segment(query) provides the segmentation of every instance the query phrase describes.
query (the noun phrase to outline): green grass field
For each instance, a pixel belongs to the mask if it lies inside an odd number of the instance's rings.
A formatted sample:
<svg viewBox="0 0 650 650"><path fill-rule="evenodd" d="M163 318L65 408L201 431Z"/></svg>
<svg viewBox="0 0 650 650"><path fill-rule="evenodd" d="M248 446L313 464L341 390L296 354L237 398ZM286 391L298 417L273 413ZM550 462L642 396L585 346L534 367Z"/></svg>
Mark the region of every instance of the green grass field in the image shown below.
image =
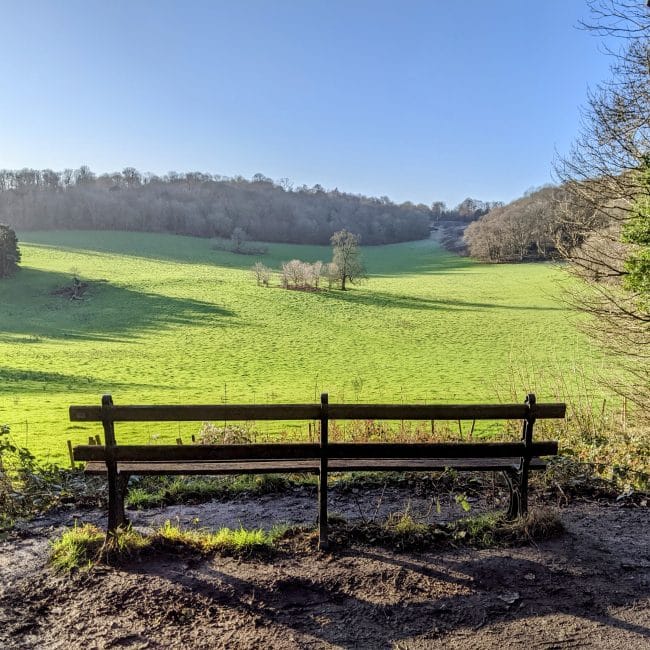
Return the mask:
<svg viewBox="0 0 650 650"><path fill-rule="evenodd" d="M545 385L518 385L518 400L535 388L541 398L553 396L552 378L559 367L570 377L573 367L591 368L602 363L575 329L574 315L557 299L560 272L550 264L484 265L443 252L432 240L362 249L370 280L347 291L302 292L257 287L248 270L257 258L212 250L209 240L157 234L98 232L33 232L19 234L23 257L22 270L14 278L0 281L0 423L10 423L15 440L51 460L66 462L65 439L81 442L100 430L71 424L67 419L68 404L98 403L102 393L112 392L116 403L192 403L314 401L322 391L330 392L330 401L496 401L496 393L510 399L509 381L516 369L540 368L548 379ZM272 268L291 258L330 260L328 247L271 245L263 261ZM91 285L84 301L72 301L51 293L70 282L72 268ZM132 440L169 440L194 429L152 425L133 433Z"/></svg>

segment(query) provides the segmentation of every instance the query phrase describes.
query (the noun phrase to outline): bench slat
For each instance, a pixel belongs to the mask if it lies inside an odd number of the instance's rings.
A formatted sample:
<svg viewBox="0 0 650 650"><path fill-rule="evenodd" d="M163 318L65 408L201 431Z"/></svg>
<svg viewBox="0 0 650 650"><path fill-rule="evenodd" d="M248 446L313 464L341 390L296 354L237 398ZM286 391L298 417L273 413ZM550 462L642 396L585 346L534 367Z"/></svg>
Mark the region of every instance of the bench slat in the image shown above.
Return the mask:
<svg viewBox="0 0 650 650"><path fill-rule="evenodd" d="M112 449L112 458L117 461L171 462L239 460L269 462L276 460L315 460L320 458L320 445L304 443L288 444L203 445L121 445ZM518 458L525 454L524 443L487 443L331 443L327 448L328 459L349 459L353 458L376 459L426 458L433 459L458 458L471 458L486 459L507 457ZM74 459L80 461L102 461L106 459L106 446L84 445L73 448ZM531 456L557 455L558 444L554 441L541 441L532 444Z"/></svg>
<svg viewBox="0 0 650 650"><path fill-rule="evenodd" d="M318 444L308 443L276 444L207 445L121 445L113 448L113 459L117 461L151 461L166 462L200 461L247 460L266 461L296 459L318 459L320 454ZM97 461L106 459L106 447L94 445L80 445L73 448L74 460Z"/></svg>
<svg viewBox="0 0 650 650"><path fill-rule="evenodd" d="M327 449L329 459L344 458L455 458L491 458L508 457L513 458L522 457L526 451L525 445L520 442L494 442L462 443L331 443ZM531 456L556 455L558 450L558 443L554 441L540 441L532 443Z"/></svg>
<svg viewBox="0 0 650 650"><path fill-rule="evenodd" d="M139 475L215 475L291 473L305 473L318 474L319 462L306 460L300 461L291 460L268 462L232 462L228 461L218 462L171 463L159 462L118 462L118 472ZM511 458L478 459L450 458L443 461L434 459L340 459L329 461L329 472L373 471L441 471L447 468L459 470L497 471L516 466L516 461ZM105 462L93 461L86 464L85 473L92 475L105 475L107 471ZM546 462L534 457L531 462L531 470L540 470L545 468Z"/></svg>
<svg viewBox="0 0 650 650"><path fill-rule="evenodd" d="M105 420L118 422L123 421L206 421L213 420L246 421L269 420L276 421L291 420L312 420L321 418L321 408L318 404L238 405L134 405L112 406L84 406L74 405L69 407L70 421L101 421Z"/></svg>
<svg viewBox="0 0 650 650"><path fill-rule="evenodd" d="M335 420L339 419L360 420L366 419L375 420L496 420L523 419L529 414L527 404L472 404L430 405L374 404L330 404L328 415L330 419ZM560 403L549 403L535 405L535 416L540 419L553 418L564 418L567 405Z"/></svg>
<svg viewBox="0 0 650 650"><path fill-rule="evenodd" d="M135 405L113 406L70 406L69 411L70 421L113 421L117 422L138 421L204 421L215 420L238 421L262 421L311 420L321 418L321 404L278 404L274 405ZM333 419L429 420L493 420L524 419L528 413L528 407L524 404L460 404L444 405L358 404L330 404L328 418ZM538 419L551 418L564 418L567 405L560 403L548 403L535 405L535 415Z"/></svg>

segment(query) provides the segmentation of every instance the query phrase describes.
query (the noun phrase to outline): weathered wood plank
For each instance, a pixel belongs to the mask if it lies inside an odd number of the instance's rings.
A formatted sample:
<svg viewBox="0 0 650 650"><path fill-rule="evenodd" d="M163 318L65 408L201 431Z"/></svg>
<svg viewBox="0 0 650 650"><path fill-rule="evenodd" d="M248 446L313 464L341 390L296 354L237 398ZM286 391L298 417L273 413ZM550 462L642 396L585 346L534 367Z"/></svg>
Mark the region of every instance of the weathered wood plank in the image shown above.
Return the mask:
<svg viewBox="0 0 650 650"><path fill-rule="evenodd" d="M311 460L288 460L286 461L256 461L240 462L226 461L174 463L160 462L118 462L118 472L136 475L227 475L241 474L302 473L319 474L319 461ZM512 458L476 459L459 458L439 459L340 459L329 461L328 473L360 471L415 471L420 472L441 471L447 468L459 470L497 471L518 465L517 460ZM86 464L85 473L92 475L106 475L106 463L93 461ZM530 470L540 470L546 467L545 462L537 458L532 458Z"/></svg>
<svg viewBox="0 0 650 650"><path fill-rule="evenodd" d="M331 420L344 419L421 420L495 420L522 419L530 412L526 404L450 404L416 405L388 404L330 404L329 409L329 416ZM566 405L561 403L549 403L547 404L537 404L535 408L535 418L564 418L566 410Z"/></svg>
<svg viewBox="0 0 650 650"><path fill-rule="evenodd" d="M291 473L302 473L317 474L319 469L319 462L314 460L295 460L249 461L169 462L133 462L123 461L118 463L118 472L139 475L218 475ZM106 475L106 464L98 461L87 462L85 473L93 475Z"/></svg>
<svg viewBox="0 0 650 650"><path fill-rule="evenodd" d="M138 421L192 421L215 420L242 421L281 421L321 419L321 405L315 404L234 405L131 405L104 407L96 406L69 406L70 421L97 421L108 420L117 422ZM329 419L434 420L489 420L522 419L529 413L526 404L461 404L443 405L359 404L330 404L329 409ZM559 403L535 405L535 415L538 419L549 418L564 418L567 405Z"/></svg>
<svg viewBox="0 0 650 650"><path fill-rule="evenodd" d="M122 445L111 448L92 445L80 445L73 449L75 460L95 461L107 459L107 452L117 461L154 461L164 462L240 460L240 459L264 461L298 459L320 459L320 446L314 443L294 443L292 444L258 444L224 445Z"/></svg>
<svg viewBox="0 0 650 650"><path fill-rule="evenodd" d="M331 443L328 448L329 459L356 458L494 458L505 457L516 458L524 456L527 447L521 442L481 442L479 443ZM554 441L540 441L532 444L531 449L531 455L537 456L550 455L556 455L558 450L558 443Z"/></svg>
<svg viewBox="0 0 650 650"><path fill-rule="evenodd" d="M259 420L274 421L319 419L321 414L320 404L283 404L261 405L128 405L107 407L74 405L69 407L70 421L96 421L109 420L117 422L156 421L202 421L217 420L240 421Z"/></svg>
<svg viewBox="0 0 650 650"><path fill-rule="evenodd" d="M329 404L328 394L324 393L321 395L320 452L319 481L318 488L318 499L319 503L318 512L319 536L319 550L326 550L328 546L328 465L329 458L328 451L329 436L328 427Z"/></svg>
<svg viewBox="0 0 650 650"><path fill-rule="evenodd" d="M104 461L108 458L116 461L143 462L161 462L218 461L237 460L267 462L278 460L321 460L321 451L318 444L306 443L289 444L211 445L127 445L110 448L94 445L81 445L72 449L75 461ZM330 461L337 459L398 459L409 458L432 459L461 458L476 459L507 458L521 458L527 449L523 443L489 443L330 443L327 447L327 455ZM557 455L558 446L557 441L542 441L532 443L530 450L532 456Z"/></svg>

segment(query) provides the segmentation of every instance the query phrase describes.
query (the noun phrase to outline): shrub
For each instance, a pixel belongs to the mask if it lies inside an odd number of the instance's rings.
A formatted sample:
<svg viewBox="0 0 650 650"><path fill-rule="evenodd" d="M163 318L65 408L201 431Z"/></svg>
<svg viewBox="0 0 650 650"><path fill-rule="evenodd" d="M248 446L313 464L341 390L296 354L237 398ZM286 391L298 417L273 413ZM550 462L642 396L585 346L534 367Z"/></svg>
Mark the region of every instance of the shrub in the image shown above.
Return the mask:
<svg viewBox="0 0 650 650"><path fill-rule="evenodd" d="M269 285L272 273L271 269L260 262L256 262L251 269L251 273L255 279L258 286L264 286L268 287Z"/></svg>
<svg viewBox="0 0 650 650"><path fill-rule="evenodd" d="M234 425L218 426L209 422L203 422L198 433L198 442L201 444L246 444L251 442L250 432L245 427Z"/></svg>
<svg viewBox="0 0 650 650"><path fill-rule="evenodd" d="M0 224L0 278L8 277L14 274L18 269L18 264L21 259L21 254L18 245L18 241L14 230L6 225Z"/></svg>
<svg viewBox="0 0 650 650"><path fill-rule="evenodd" d="M0 427L0 531L11 528L16 518L27 516L46 509L58 500L64 489L65 471L51 465L41 465L30 451L15 444L10 437L10 426L3 423Z"/></svg>

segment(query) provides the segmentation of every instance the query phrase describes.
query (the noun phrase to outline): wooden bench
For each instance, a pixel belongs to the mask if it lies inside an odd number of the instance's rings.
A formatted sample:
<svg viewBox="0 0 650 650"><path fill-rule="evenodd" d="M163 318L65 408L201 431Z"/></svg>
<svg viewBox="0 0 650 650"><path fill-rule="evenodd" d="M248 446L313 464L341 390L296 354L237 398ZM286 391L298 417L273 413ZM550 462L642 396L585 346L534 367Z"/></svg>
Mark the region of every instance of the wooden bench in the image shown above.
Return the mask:
<svg viewBox="0 0 650 650"><path fill-rule="evenodd" d="M366 471L438 471L450 468L460 471L498 471L504 474L510 490L508 517L513 518L527 514L529 471L544 469L546 463L539 457L557 455L557 441L533 441L533 429L536 419L565 417L566 405L559 403L538 404L531 393L523 404L485 405L421 405L329 404L327 394L322 394L320 404L246 405L186 405L116 406L110 395L103 396L101 406L70 406L70 420L77 422L101 422L104 430L104 445L80 445L73 449L74 461L86 461L86 474L108 475L108 535L125 523L124 500L131 475L212 475L288 473L311 473L319 475L318 504L319 544L322 549L327 547L327 477L330 472ZM320 443L288 443L209 445L117 445L114 425L119 422L214 421L293 421L316 420L320 422ZM523 424L521 441L516 442L394 443L328 443L329 422L335 420L375 420L455 421L468 420L521 420Z"/></svg>

